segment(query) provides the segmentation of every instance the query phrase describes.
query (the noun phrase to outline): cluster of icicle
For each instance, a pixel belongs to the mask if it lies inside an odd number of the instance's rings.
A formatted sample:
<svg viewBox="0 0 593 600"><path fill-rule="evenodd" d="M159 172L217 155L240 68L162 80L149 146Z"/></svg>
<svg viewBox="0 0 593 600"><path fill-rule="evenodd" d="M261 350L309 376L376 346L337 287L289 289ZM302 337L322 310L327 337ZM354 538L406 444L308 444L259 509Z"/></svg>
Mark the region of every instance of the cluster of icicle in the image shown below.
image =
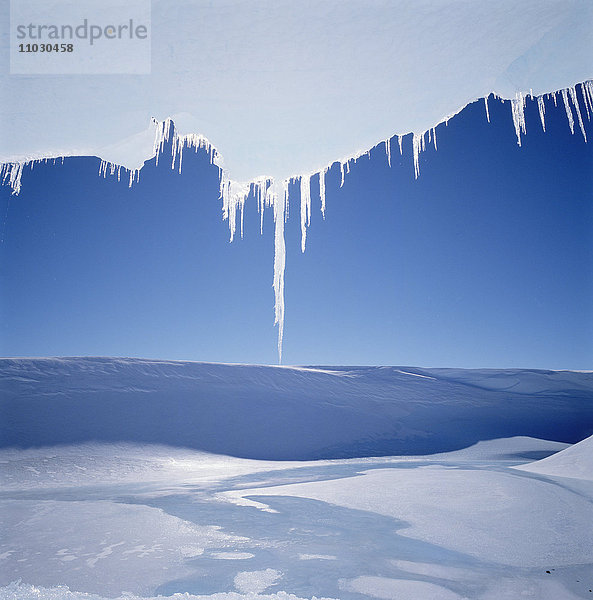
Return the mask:
<svg viewBox="0 0 593 600"><path fill-rule="evenodd" d="M65 156L58 157L50 157L38 158L16 162L0 163L0 185L8 185L12 191L12 195L18 195L21 190L21 182L23 171L25 166L29 166L32 171L36 164L51 164L55 165L59 161L63 164Z"/></svg>
<svg viewBox="0 0 593 600"><path fill-rule="evenodd" d="M580 106L577 89L580 88L583 103L588 121L593 114L593 81L588 81L582 84L564 89L537 97L537 102L542 128L545 133L545 99L551 99L556 107L558 103L558 96L562 99L565 109L571 134L574 134L575 126L575 114L585 142L587 138ZM532 93L517 92L515 99L511 99L511 106L513 122L517 138L517 143L521 147L521 135L526 133L525 108L527 98L535 99ZM488 99L486 96L485 103L487 117L489 122Z"/></svg>
<svg viewBox="0 0 593 600"><path fill-rule="evenodd" d="M172 155L171 168L176 169L181 174L184 148L194 150L204 149L208 152L211 165L215 163L220 156L207 138L198 134L191 134L181 135L176 131L172 119L167 119L161 122L153 118L152 122L155 127L155 139L153 147L153 153L157 166L164 151L165 145L170 142ZM117 180L121 182L122 172L127 173L129 187L138 182L140 178L141 167L137 169L128 169L122 166L102 159L99 166L99 175L105 177L109 174L111 176L117 176Z"/></svg>
<svg viewBox="0 0 593 600"><path fill-rule="evenodd" d="M301 251L305 252L307 231L311 218L311 178L318 177L320 208L324 219L326 206L326 177L333 164L339 164L341 176L340 187L344 186L345 178L359 158L370 155L371 149L356 153L316 171L279 181L263 176L247 182L239 182L232 180L220 165L221 156L206 137L197 134L179 135L170 118L160 122L153 120L156 129L153 153L157 164L163 157L167 145L171 144L171 168L181 173L184 150L204 150L208 153L211 163L220 169L220 198L222 202L223 219L229 222L230 242L235 238L238 219L241 238L243 234L243 219L245 204L250 195L255 196L260 217L260 231L263 235L264 209L272 208L275 231L275 245L273 286L275 297L275 323L278 327L278 355L281 363L284 327L284 281L286 254L284 228L289 212L289 184L299 182L300 191ZM542 127L545 132L545 99L552 100L556 106L560 97L563 101L571 133L575 131L575 115L583 137L587 140L579 99L579 89L588 121L593 114L593 80L536 98ZM431 142L437 150L436 126L421 133L412 132L412 148L414 175L417 179L420 172L420 155ZM531 93L518 92L510 102L513 122L517 137L517 144L521 146L521 135L526 133L525 110L527 98L535 99ZM0 180L11 187L14 195L20 192L23 169L27 164L32 168L37 161L31 161L0 164ZM118 181L127 176L129 187L140 180L140 169L131 170L119 165L101 160L98 173L104 177L117 176ZM392 140L397 137L400 155L403 156L403 135L398 134L379 143L375 147L383 144L389 168L392 161ZM487 96L484 100L487 120L491 122ZM445 123L454 115L450 115L441 121Z"/></svg>

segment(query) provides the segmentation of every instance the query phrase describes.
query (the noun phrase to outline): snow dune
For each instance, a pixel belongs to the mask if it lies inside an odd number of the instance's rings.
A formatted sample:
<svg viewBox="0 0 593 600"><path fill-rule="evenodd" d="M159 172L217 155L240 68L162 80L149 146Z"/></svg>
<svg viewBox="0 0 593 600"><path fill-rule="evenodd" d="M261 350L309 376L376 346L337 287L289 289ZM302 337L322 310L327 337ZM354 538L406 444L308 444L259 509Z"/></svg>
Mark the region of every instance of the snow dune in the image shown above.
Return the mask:
<svg viewBox="0 0 593 600"><path fill-rule="evenodd" d="M0 447L27 447L96 441L162 444L252 459L299 460L411 454L419 455L458 450L484 440L524 436L569 443L577 442L593 433L593 374L563 371L430 369L401 367L274 367L110 358L51 358L43 359L0 359Z"/></svg>
<svg viewBox="0 0 593 600"><path fill-rule="evenodd" d="M593 435L584 440L557 453L536 462L520 466L516 468L533 473L552 476L582 479L593 481Z"/></svg>

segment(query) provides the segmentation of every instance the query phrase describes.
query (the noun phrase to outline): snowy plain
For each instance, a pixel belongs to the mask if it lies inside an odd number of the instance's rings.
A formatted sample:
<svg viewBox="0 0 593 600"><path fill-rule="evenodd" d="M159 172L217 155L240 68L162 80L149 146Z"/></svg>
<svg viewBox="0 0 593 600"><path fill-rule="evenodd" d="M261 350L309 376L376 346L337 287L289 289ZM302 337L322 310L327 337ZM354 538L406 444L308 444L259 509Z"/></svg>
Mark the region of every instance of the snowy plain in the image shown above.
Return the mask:
<svg viewBox="0 0 593 600"><path fill-rule="evenodd" d="M593 428L593 374L563 371L393 368L266 367L125 359L1 359L0 500L0 599L209 598L220 600L308 598L438 600L521 598L572 599L589 597L593 588L593 482L591 478L591 436ZM166 421L165 414L177 412L179 420ZM148 427L156 421L161 437ZM468 417L459 421L457 409ZM217 438L227 445L214 447Z"/></svg>

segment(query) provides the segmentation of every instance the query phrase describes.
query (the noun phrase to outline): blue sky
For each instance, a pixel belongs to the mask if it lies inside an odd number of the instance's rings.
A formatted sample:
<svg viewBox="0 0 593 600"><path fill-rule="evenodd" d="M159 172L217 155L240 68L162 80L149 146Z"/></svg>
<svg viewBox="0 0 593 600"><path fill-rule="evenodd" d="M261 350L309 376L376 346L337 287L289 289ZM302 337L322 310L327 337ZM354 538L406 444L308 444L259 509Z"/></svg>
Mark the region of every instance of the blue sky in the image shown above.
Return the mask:
<svg viewBox="0 0 593 600"><path fill-rule="evenodd" d="M286 308L284 364L386 364L473 367L593 368L593 152L578 130L571 136L563 106L546 101L546 134L542 132L535 103L527 103L527 132L520 149L517 145L508 103L490 101L491 124L486 121L483 102L474 103L437 131L438 151L431 147L421 155L421 177L414 181L410 135L404 141L403 158L394 142L390 169L382 147L357 162L341 189L338 164L328 173L326 220L320 216L316 179L312 184L313 210L305 254L301 254L298 190L295 185L286 232ZM21 195L11 198L8 186L0 190L3 240L0 246L0 352L3 356L110 355L228 362L273 363L277 362L272 289L274 241L271 211L267 212L262 237L255 202L247 205L244 237L231 243L218 196L218 174L205 155L187 155L181 177L169 169L166 161L144 167L139 184L129 190L126 183L97 177L98 159L78 158L25 171ZM593 127L586 121L588 136L593 139Z"/></svg>

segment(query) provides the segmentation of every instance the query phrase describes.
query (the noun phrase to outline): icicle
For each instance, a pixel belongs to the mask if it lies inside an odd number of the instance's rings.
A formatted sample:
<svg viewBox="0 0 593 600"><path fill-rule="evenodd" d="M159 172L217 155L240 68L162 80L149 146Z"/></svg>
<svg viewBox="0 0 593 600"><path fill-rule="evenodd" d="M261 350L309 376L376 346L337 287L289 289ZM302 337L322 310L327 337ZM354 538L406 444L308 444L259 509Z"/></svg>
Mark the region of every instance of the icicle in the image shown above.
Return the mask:
<svg viewBox="0 0 593 600"><path fill-rule="evenodd" d="M390 138L389 138L384 141L386 154L388 163L388 166L391 167L391 142Z"/></svg>
<svg viewBox="0 0 593 600"><path fill-rule="evenodd" d="M209 163L220 168L220 197L222 201L223 219L228 221L231 242L235 238L239 211L241 237L243 237L245 203L251 192L256 198L260 215L260 233L263 233L264 212L266 206L273 208L275 249L274 263L275 322L278 326L278 354L281 362L285 313L284 282L286 256L285 237L285 224L289 215L289 185L294 179L277 182L267 177L260 177L248 182L236 182L230 179L220 164L221 156L205 137L196 134L178 135L171 118L160 122L153 119L155 127L154 154L156 165L168 142L171 144L171 168L182 172L184 149L204 150L208 153ZM0 165L0 183L9 184L15 195L20 192L23 167L27 163L32 170L37 162L57 164L58 157L48 157L29 161L25 163L14 162ZM575 114L585 141L587 139L576 86L548 94L557 106L557 95L562 96L571 131L574 133ZM301 202L301 250L305 252L307 231L311 218L311 174L299 177ZM412 133L412 142L415 180L420 176L419 156L432 141L437 151L436 126L421 133ZM518 144L521 147L521 135L526 133L525 112L527 94L517 92L515 99L511 100L512 117ZM105 160L99 160L99 176L116 176L120 182L123 171L129 178L129 187L139 180L141 168L131 170ZM593 80L580 84L587 119L593 114ZM344 185L346 174L350 173L351 165L364 155L370 158L370 149L340 161L341 180L340 187ZM324 219L326 204L326 177L331 165L318 172L321 210ZM541 95L537 100L542 127L545 132L545 99ZM388 164L391 168L391 137L383 140ZM399 152L403 157L403 136L397 133ZM487 119L490 123L489 107L490 94L484 100ZM451 114L442 121L448 123ZM572 100L574 110L569 106ZM493 99L501 99L494 94Z"/></svg>
<svg viewBox="0 0 593 600"><path fill-rule="evenodd" d="M574 86L567 89L569 93L575 109L580 128L585 141L586 143L587 139L585 129L576 92L576 88Z"/></svg>
<svg viewBox="0 0 593 600"><path fill-rule="evenodd" d="M557 96L558 92L556 91L554 92L551 93L551 94L555 107L557 107Z"/></svg>
<svg viewBox="0 0 593 600"><path fill-rule="evenodd" d="M302 175L300 179L301 209L301 248L303 253L305 252L307 228L310 224L311 212L310 177L310 175Z"/></svg>
<svg viewBox="0 0 593 600"><path fill-rule="evenodd" d="M202 148L208 153L210 164L214 164L218 154L209 141L203 135L195 134L179 135L175 128L172 120L168 118L161 122L153 118L153 122L156 126L153 149L156 165L158 165L160 156L163 152L166 143L171 141L171 168L174 169L177 163L178 167L178 171L181 175L182 169L183 152L185 148L192 149L196 152Z"/></svg>
<svg viewBox="0 0 593 600"><path fill-rule="evenodd" d="M159 122L153 118L153 122L156 126L155 139L153 149L156 159L156 165L158 166L160 154L163 152L165 144L169 139L172 127L172 122L170 118L168 118L161 122Z"/></svg>
<svg viewBox="0 0 593 600"><path fill-rule="evenodd" d="M321 206L321 211L323 219L325 219L326 197L326 175L329 167L325 167L322 171L319 172L319 190Z"/></svg>
<svg viewBox="0 0 593 600"><path fill-rule="evenodd" d="M562 97L564 104L567 117L571 134L574 134L574 118L570 106L568 97L568 93L566 89L561 90Z"/></svg>
<svg viewBox="0 0 593 600"><path fill-rule="evenodd" d="M543 96L539 96L537 100L538 104L539 114L542 125L543 130L545 133L545 105Z"/></svg>
<svg viewBox="0 0 593 600"><path fill-rule="evenodd" d="M140 173L140 169L134 169L129 171L129 183L128 187L131 188L134 182L138 182L139 181Z"/></svg>
<svg viewBox="0 0 593 600"><path fill-rule="evenodd" d="M266 192L269 184L269 180L265 177L261 177L256 179L253 183L254 187L254 193L257 199L258 211L260 215L260 235L263 235L263 231L264 215L266 199Z"/></svg>
<svg viewBox="0 0 593 600"><path fill-rule="evenodd" d="M583 86L581 88L585 102L585 104L588 108L587 112L588 116L588 119L590 119L590 115L593 115L593 81L588 81L581 85Z"/></svg>
<svg viewBox="0 0 593 600"><path fill-rule="evenodd" d="M241 239L243 239L244 233L244 208L245 198L242 198L242 199L239 205L240 209L240 233Z"/></svg>
<svg viewBox="0 0 593 600"><path fill-rule="evenodd" d="M223 205L223 220L228 220L230 235L230 243L234 240L236 229L237 209L240 213L240 227L241 237L243 237L243 216L245 201L249 193L250 187L250 183L237 182L227 179L226 175L223 170L220 185L220 195Z"/></svg>
<svg viewBox="0 0 593 600"><path fill-rule="evenodd" d="M288 180L284 180L281 184L275 182L267 189L266 196L266 203L273 207L275 227L275 240L274 273L273 287L275 295L275 319L274 324L278 326L278 351L279 361L281 364L282 358L283 334L284 326L284 313L285 309L284 300L284 281L286 254L284 232L284 228L286 216L286 210L288 203Z"/></svg>
<svg viewBox="0 0 593 600"><path fill-rule="evenodd" d="M417 179L419 175L419 156L421 149L423 141L423 134L419 134L413 133L412 143L413 147L413 155L414 167L415 179Z"/></svg>
<svg viewBox="0 0 593 600"><path fill-rule="evenodd" d="M0 166L0 174L3 186L7 182L12 191L11 195L18 195L21 190L21 181L23 169L25 163L21 162L16 162L12 163L5 163Z"/></svg>
<svg viewBox="0 0 593 600"><path fill-rule="evenodd" d="M585 107L585 111L587 116L587 119L590 120L590 114L591 116L590 108L588 100L589 100L586 91L585 84L581 84L580 89L581 89L581 93L583 97L583 102Z"/></svg>
<svg viewBox="0 0 593 600"><path fill-rule="evenodd" d="M517 92L515 99L511 99L511 106L513 122L517 138L517 144L521 147L521 133L526 134L525 113L526 96L521 92Z"/></svg>
<svg viewBox="0 0 593 600"><path fill-rule="evenodd" d="M210 164L214 164L219 155L208 140L200 134L179 135L175 129L173 122L170 118L160 122L153 118L152 122L155 126L155 137L153 148L156 166L158 164L166 143L171 141L171 169L175 170L177 165L178 174L182 174L183 154L185 148L192 149L196 152L202 148L208 153ZM119 182L122 177L122 170L129 173L128 182L129 187L139 181L141 168L131 170L101 159L99 167L99 175L106 178L108 171L110 176L116 176Z"/></svg>

